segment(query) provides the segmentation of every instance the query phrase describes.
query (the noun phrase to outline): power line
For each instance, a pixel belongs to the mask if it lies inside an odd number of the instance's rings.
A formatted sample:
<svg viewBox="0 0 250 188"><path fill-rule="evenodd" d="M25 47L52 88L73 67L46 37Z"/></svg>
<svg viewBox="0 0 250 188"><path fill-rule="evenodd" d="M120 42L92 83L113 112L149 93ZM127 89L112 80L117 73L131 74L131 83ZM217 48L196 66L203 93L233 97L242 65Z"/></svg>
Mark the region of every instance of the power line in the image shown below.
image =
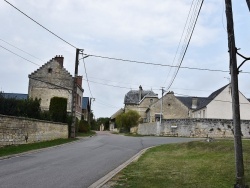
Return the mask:
<svg viewBox="0 0 250 188"><path fill-rule="evenodd" d="M53 86L63 89L67 90L69 92L73 90L70 88L64 87L50 82L39 79L40 78L28 77L31 79L39 81Z"/></svg>
<svg viewBox="0 0 250 188"><path fill-rule="evenodd" d="M192 37L193 33L195 27L200 13L204 0L202 0L200 6L198 13L195 20L194 25L191 32L189 39L184 52L183 54L180 62L176 72L172 80L167 88L167 90L169 90L173 83L178 73L182 63L183 63L184 58L186 53Z"/></svg>
<svg viewBox="0 0 250 188"><path fill-rule="evenodd" d="M128 89L134 89L136 88L132 88L120 86L108 84L106 84L98 82L88 80L88 81L89 82L102 85L113 87L117 88ZM86 79L82 79L85 80L87 81Z"/></svg>
<svg viewBox="0 0 250 188"><path fill-rule="evenodd" d="M176 65L171 65L156 63L147 62L143 61L129 60L127 59L117 58L105 56L96 55L92 54L85 54L83 55L88 55L90 57L92 56L93 57L105 59L120 61L126 62L130 62L139 64L143 64L156 66L169 67L178 67L184 69L188 69L195 70L204 71L221 72L228 73L230 72L226 70L214 69L203 68L191 67L186 67L188 66L182 67L180 65L180 67ZM240 73L245 73L250 74L250 72L242 72Z"/></svg>
<svg viewBox="0 0 250 188"><path fill-rule="evenodd" d="M8 49L0 45L0 47L6 50L7 51L8 51L13 54L29 62L38 66L40 66L40 65L27 59L23 57Z"/></svg>
<svg viewBox="0 0 250 188"><path fill-rule="evenodd" d="M119 107L118 107L104 103L97 100L95 102L108 107L111 108L121 108Z"/></svg>
<svg viewBox="0 0 250 188"><path fill-rule="evenodd" d="M91 91L89 82L87 72L85 63L83 53L82 55L83 59L82 57L83 60L84 68L87 82L89 90L90 93L92 98L93 98L92 92Z"/></svg>
<svg viewBox="0 0 250 188"><path fill-rule="evenodd" d="M119 84L119 83L122 84L126 84L131 86L132 85L137 86L141 85L146 86L152 88L152 86L143 84L134 83L120 82L112 80L99 78L94 77L90 77L90 76L87 78L91 78L95 80L99 80L104 81L113 82ZM153 86L158 88L161 86Z"/></svg>
<svg viewBox="0 0 250 188"><path fill-rule="evenodd" d="M0 40L13 47L29 55L34 58L36 58L36 59L41 61L44 62L44 61L37 57L19 48L13 45L2 39L0 39Z"/></svg>
<svg viewBox="0 0 250 188"><path fill-rule="evenodd" d="M14 8L21 13L34 22L38 25L42 27L44 29L51 33L51 34L55 36L72 47L76 49L76 47L59 36L50 30L48 29L44 26L32 18L22 11L6 0L3 0Z"/></svg>
<svg viewBox="0 0 250 188"><path fill-rule="evenodd" d="M136 84L135 84L123 82L119 82L112 80L98 78L94 77L89 77L88 75L88 78L92 78L97 80L106 81L117 83L119 83L131 85L135 85L136 86L141 84ZM210 92L212 92L212 90L207 90L195 89L179 88L173 88L171 89L178 90L182 90L195 91ZM160 89L155 89L160 87L162 86L151 86L142 84L140 85L149 87L153 90L158 90ZM127 89L131 89L131 87L129 87L123 86L125 87L121 87L124 88L126 87L126 89L129 88ZM106 85L108 84L99 83L101 82L96 82L96 83ZM114 87L119 87L121 86L113 85L111 86ZM89 81L94 83L95 81L91 80L89 80ZM109 86L110 86L112 85L107 85ZM135 89L134 87L133 89Z"/></svg>
<svg viewBox="0 0 250 188"><path fill-rule="evenodd" d="M194 0L193 0L190 7L189 11L188 16L185 23L181 36L181 37L178 44L177 50L176 50L174 58L171 65L173 65L175 61L177 54L177 53L179 50L180 45L185 31L185 29L187 25L188 20L191 12ZM166 80L165 80L163 85L165 85L166 82L168 78L172 68L172 66L168 72Z"/></svg>
<svg viewBox="0 0 250 188"><path fill-rule="evenodd" d="M213 101L223 102L232 103L232 101L218 100L214 99ZM176 93L174 94L180 95L186 97L193 97L193 96L182 94ZM211 99L204 97L196 97L198 98L202 98L202 100L211 100ZM250 105L250 103L239 103L241 104L245 104Z"/></svg>

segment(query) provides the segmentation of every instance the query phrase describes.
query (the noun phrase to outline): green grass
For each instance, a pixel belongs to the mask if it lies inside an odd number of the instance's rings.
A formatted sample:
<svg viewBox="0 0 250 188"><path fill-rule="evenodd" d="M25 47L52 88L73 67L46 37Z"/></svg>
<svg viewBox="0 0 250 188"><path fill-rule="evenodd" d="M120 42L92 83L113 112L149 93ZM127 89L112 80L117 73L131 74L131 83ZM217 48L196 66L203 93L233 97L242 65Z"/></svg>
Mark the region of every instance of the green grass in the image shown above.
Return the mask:
<svg viewBox="0 0 250 188"><path fill-rule="evenodd" d="M233 140L219 140L211 143L205 142L195 142L176 144L163 145L151 149L141 156L138 161L131 164L111 180L110 184L116 184L111 187L119 188L123 187L148 188L157 188L159 187L174 188L226 188L233 187L235 180L235 165ZM250 185L250 140L243 140L244 160L246 182Z"/></svg>
<svg viewBox="0 0 250 188"><path fill-rule="evenodd" d="M38 149L45 148L49 147L63 144L78 140L79 139L58 139L49 141L34 143L18 145L14 146L15 145L2 147L0 149L0 157L6 156L9 155L21 153L29 151Z"/></svg>
<svg viewBox="0 0 250 188"><path fill-rule="evenodd" d="M83 133L79 133L81 132L76 133L76 136L79 137L87 137L96 135L96 132L94 131L89 131L91 132Z"/></svg>

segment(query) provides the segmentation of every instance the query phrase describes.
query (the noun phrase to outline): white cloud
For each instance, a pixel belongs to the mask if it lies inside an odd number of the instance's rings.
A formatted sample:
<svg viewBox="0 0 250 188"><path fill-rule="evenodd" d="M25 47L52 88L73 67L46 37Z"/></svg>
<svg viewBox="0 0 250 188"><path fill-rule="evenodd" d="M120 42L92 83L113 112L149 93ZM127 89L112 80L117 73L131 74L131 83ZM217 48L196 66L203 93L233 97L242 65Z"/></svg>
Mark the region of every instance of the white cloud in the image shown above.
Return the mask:
<svg viewBox="0 0 250 188"><path fill-rule="evenodd" d="M48 0L39 1L31 0L9 0L13 4L67 41L80 48L84 48L86 53L164 64L172 64L192 0L179 0L173 1L167 0L129 0L125 1L117 0L56 0L52 1ZM228 70L227 36L222 23L226 24L223 7L223 1L212 0L205 1L192 39L182 66L218 69ZM40 58L45 62L57 55L63 55L65 59L65 68L74 74L75 49L60 40L38 26L3 1L0 1L0 8L1 38ZM101 82L106 84L137 88L142 85L144 89L159 88L166 79L169 68L89 57L85 60L89 77L89 80ZM178 92L190 95L198 95L208 96L210 90L216 90L228 81L224 78L227 73L194 71L181 69L172 87L179 88ZM0 86L7 92L18 92L27 93L28 75L38 68L33 65L0 48L1 62L5 68L0 71L1 79ZM121 89L89 82L94 97L97 99L93 106L96 117L105 116L111 116L118 108L123 107L124 96L129 89ZM248 24L250 17L245 3L234 3L234 9L236 40L237 45L242 48L242 53L249 57L249 42L250 37ZM248 74L239 78L241 89L245 92L249 91ZM41 62L5 44L0 41L0 44L41 65ZM84 96L90 96L86 82L84 80L83 85L85 91ZM84 70L81 63L79 73L85 75ZM244 65L243 70L249 70L249 65ZM209 91L197 92L197 89ZM19 82L15 82L17 77ZM190 90L180 90L185 88ZM165 85L169 84L169 80Z"/></svg>

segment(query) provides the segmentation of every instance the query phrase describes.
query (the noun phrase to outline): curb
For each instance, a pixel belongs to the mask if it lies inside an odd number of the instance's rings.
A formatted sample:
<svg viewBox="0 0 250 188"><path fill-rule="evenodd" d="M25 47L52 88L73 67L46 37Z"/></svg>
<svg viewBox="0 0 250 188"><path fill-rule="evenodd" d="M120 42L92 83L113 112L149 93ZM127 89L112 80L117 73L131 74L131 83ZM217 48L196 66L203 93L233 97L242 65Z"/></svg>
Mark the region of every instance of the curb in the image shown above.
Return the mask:
<svg viewBox="0 0 250 188"><path fill-rule="evenodd" d="M62 147L66 145L68 145L82 141L85 138L79 138L81 139L71 142L70 142L63 144L53 146L49 147L47 147L39 149L32 150L28 151L15 154L3 156L4 157L0 157L0 161L3 160L4 160L17 157L23 156L25 155L37 153L48 150L55 148Z"/></svg>
<svg viewBox="0 0 250 188"><path fill-rule="evenodd" d="M154 147L156 146L152 146L152 147L145 148L140 151L128 160L113 170L103 177L98 180L88 187L89 188L100 188L105 184L112 178L117 174L131 163L139 159L139 157L149 149Z"/></svg>

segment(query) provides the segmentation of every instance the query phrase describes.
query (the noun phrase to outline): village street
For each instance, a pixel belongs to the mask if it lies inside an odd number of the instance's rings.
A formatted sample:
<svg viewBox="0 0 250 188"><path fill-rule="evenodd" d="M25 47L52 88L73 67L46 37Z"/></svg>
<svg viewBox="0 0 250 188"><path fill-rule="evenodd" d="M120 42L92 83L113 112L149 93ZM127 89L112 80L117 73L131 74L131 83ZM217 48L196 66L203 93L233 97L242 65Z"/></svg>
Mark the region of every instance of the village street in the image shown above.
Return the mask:
<svg viewBox="0 0 250 188"><path fill-rule="evenodd" d="M58 187L87 187L114 169L144 148L151 146L169 143L187 142L195 139L190 138L178 138L174 137L170 138L164 137L130 137L119 135L110 134L109 132L98 132L97 136L83 139L77 142L31 154L21 155L18 157L0 160L0 184L2 188L11 187L9 188L21 187L30 188L37 187L35 188Z"/></svg>

